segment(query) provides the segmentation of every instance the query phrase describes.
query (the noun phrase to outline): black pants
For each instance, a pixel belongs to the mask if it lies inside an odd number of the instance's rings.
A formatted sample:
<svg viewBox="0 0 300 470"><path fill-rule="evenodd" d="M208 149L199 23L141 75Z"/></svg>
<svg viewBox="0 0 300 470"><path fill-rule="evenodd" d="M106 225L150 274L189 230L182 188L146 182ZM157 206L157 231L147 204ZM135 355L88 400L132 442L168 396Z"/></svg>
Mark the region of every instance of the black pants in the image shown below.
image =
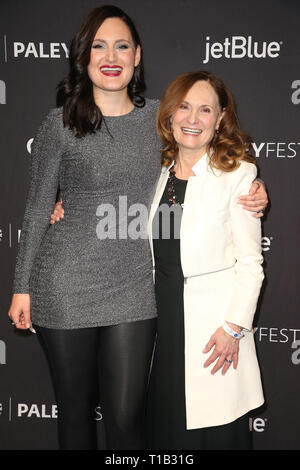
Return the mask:
<svg viewBox="0 0 300 470"><path fill-rule="evenodd" d="M50 329L33 325L48 359L58 408L58 436L60 449L97 449L97 434L95 416L95 411L100 399L105 429L107 449L144 449L144 416L147 385L156 329L156 318L110 326L69 330Z"/></svg>

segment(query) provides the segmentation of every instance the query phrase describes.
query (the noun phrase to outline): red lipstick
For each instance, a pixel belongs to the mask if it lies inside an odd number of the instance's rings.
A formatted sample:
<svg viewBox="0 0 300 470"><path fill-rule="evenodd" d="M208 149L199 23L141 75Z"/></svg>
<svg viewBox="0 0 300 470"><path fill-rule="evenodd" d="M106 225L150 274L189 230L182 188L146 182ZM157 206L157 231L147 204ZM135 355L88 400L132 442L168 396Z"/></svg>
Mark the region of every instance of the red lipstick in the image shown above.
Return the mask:
<svg viewBox="0 0 300 470"><path fill-rule="evenodd" d="M101 73L105 75L105 76L116 77L120 75L123 69L121 66L113 65L104 65L100 67L100 69Z"/></svg>

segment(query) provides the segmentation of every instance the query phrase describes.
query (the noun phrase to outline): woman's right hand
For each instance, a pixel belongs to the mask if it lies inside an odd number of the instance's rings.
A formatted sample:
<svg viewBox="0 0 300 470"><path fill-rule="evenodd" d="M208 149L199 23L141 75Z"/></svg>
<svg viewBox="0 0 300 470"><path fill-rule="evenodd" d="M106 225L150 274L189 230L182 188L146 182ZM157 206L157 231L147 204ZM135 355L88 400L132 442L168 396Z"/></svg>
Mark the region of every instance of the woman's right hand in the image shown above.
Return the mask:
<svg viewBox="0 0 300 470"><path fill-rule="evenodd" d="M34 331L32 327L30 316L30 295L26 293L27 294L13 294L12 300L8 314L8 315L14 324L16 328L21 329L30 329Z"/></svg>
<svg viewBox="0 0 300 470"><path fill-rule="evenodd" d="M54 212L51 216L50 224L54 224L56 222L61 220L64 216L64 210L62 206L62 200L60 200L56 203L55 207Z"/></svg>

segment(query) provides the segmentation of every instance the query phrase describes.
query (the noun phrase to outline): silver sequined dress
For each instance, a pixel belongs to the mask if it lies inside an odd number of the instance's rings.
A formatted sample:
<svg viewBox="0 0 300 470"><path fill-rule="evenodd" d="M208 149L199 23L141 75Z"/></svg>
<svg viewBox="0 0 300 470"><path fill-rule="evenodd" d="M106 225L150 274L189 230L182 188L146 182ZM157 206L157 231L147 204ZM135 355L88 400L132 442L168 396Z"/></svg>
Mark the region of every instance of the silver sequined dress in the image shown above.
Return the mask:
<svg viewBox="0 0 300 470"><path fill-rule="evenodd" d="M104 123L99 131L77 139L73 132L63 126L61 108L52 109L43 122L33 143L32 150L31 179L26 206L16 267L13 292L18 293L31 293L31 318L33 323L48 328L68 329L109 325L152 318L156 316L155 298L152 277L152 265L148 239L138 231L143 232L145 227L139 226L138 219L144 207L149 210L160 169L160 145L155 128L155 118L159 101L147 99L145 107L135 108L127 115L105 118L107 129ZM49 221L59 190L66 216L60 222L50 225ZM102 234L107 230L107 238Z"/></svg>

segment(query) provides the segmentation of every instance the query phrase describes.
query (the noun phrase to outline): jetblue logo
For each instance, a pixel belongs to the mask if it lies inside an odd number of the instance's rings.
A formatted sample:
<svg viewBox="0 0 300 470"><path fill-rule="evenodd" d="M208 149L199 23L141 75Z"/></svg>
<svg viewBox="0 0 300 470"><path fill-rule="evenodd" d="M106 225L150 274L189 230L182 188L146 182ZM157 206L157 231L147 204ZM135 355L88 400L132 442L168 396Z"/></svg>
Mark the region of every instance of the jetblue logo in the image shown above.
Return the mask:
<svg viewBox="0 0 300 470"><path fill-rule="evenodd" d="M260 59L261 58L278 58L283 41L279 42L273 41L268 43L267 41L255 41L252 36L245 37L243 36L238 36L226 37L224 41L211 43L209 35L206 38L205 55L204 64L208 63L212 59L227 58L231 59L252 58Z"/></svg>
<svg viewBox="0 0 300 470"><path fill-rule="evenodd" d="M4 81L2 80L0 80L0 104L6 104L6 85Z"/></svg>

